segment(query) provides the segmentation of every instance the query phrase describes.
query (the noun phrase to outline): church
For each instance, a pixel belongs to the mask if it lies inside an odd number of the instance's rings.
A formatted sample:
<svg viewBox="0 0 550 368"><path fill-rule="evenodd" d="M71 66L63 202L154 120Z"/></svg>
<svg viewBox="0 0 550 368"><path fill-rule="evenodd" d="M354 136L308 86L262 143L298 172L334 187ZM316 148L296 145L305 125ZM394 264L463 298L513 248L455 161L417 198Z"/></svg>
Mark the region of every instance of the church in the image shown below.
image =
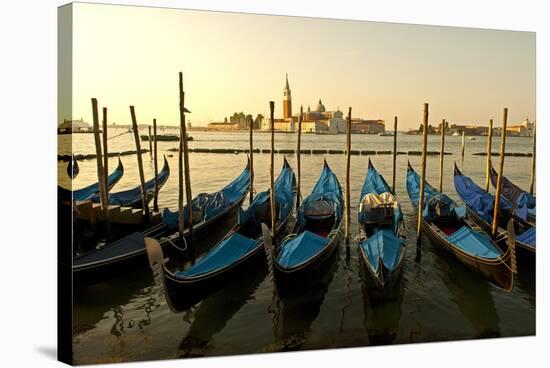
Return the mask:
<svg viewBox="0 0 550 368"><path fill-rule="evenodd" d="M306 133L327 134L336 134L345 133L345 120L343 112L338 108L334 111L327 111L320 98L314 111L309 106L304 113L302 124L302 132ZM292 115L292 97L287 73L285 87L283 91L283 118L278 118L274 119L274 125L275 131L284 132L294 132L298 129L298 124L300 113ZM385 125L383 120L374 120L352 119L352 133L358 133L377 134L385 131ZM270 121L268 116L262 120L261 130L270 130Z"/></svg>

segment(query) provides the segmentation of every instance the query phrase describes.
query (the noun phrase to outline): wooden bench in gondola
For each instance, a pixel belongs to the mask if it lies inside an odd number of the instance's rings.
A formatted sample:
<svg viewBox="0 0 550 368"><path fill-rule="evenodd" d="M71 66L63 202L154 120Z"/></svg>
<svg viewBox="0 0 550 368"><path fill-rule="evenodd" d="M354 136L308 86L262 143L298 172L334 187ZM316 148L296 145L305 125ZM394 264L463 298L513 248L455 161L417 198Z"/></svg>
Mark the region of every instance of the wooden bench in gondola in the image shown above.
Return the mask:
<svg viewBox="0 0 550 368"><path fill-rule="evenodd" d="M137 225L144 223L145 218L142 210L133 208L114 205L108 205L108 216L109 222L114 224ZM91 201L77 201L75 204L75 219L93 222L102 222L105 220L103 212L99 203L95 203ZM162 217L160 212L151 212L151 224L154 225L162 222Z"/></svg>

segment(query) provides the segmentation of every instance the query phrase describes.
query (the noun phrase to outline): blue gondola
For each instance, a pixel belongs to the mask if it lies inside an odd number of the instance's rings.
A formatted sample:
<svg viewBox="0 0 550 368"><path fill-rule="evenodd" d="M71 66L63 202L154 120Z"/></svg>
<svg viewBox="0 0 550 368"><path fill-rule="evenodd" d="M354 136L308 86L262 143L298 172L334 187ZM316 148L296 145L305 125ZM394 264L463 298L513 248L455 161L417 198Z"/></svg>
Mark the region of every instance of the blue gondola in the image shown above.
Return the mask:
<svg viewBox="0 0 550 368"><path fill-rule="evenodd" d="M377 289L382 292L383 297L390 290L400 274L406 252L405 231L403 216L401 207L384 178L377 172L369 158L368 171L361 191L358 215L358 221L360 225L360 234L362 239L359 244L359 249L361 262L367 270L368 276Z"/></svg>
<svg viewBox="0 0 550 368"><path fill-rule="evenodd" d="M74 258L73 263L73 273L75 284L81 286L102 281L111 277L131 267L147 265L144 237L159 239L161 246L175 249L185 247L189 241L188 220L184 219L185 229L181 237L178 232L178 214L167 210L163 215L163 223L153 227L143 232L136 232L102 247ZM194 216L193 221L194 225L193 229L194 239L197 241L215 232L218 227L229 221L233 221L238 208L248 193L250 186L250 162L239 176L220 191L210 194L199 194L193 201ZM186 207L183 213L187 213Z"/></svg>
<svg viewBox="0 0 550 368"><path fill-rule="evenodd" d="M501 194L518 210L527 212L527 220L534 222L536 221L536 197L520 188L505 177L502 178ZM490 178L493 185L496 189L498 177L498 174L491 165L491 173Z"/></svg>
<svg viewBox="0 0 550 368"><path fill-rule="evenodd" d="M466 205L469 217L489 234L492 230L495 196L486 192L480 187L470 178L464 175L455 164L454 175L454 184L457 192ZM500 218L498 232L501 243L505 242L507 236L504 227L509 220L513 218L516 223L517 231L518 235L515 240L516 244L518 245L519 255L528 257L535 256L536 252L536 230L530 223L526 221L528 215L526 207L518 208L505 198L501 196L500 205Z"/></svg>
<svg viewBox="0 0 550 368"><path fill-rule="evenodd" d="M139 185L131 189L113 193L109 193L108 198L108 203L111 205L116 205L126 207L139 208L143 208L141 186ZM170 174L170 169L166 157L164 157L164 163L163 167L157 176L158 190L162 188L168 179ZM148 203L154 198L155 192L155 179L153 178L145 183L146 199L146 203ZM100 201L100 197L98 192L89 198L92 202L99 203Z"/></svg>
<svg viewBox="0 0 550 368"><path fill-rule="evenodd" d="M341 187L336 176L324 160L322 173L311 194L305 198L298 209L296 223L290 235L283 239L275 250L274 265L273 269L276 282L280 291L294 289L299 286L304 286L315 279L312 275L317 271L322 270L332 257L339 244L343 210L343 200Z"/></svg>
<svg viewBox="0 0 550 368"><path fill-rule="evenodd" d="M510 291L513 287L515 268L515 248L513 240L504 253L485 232L471 220L467 218L465 209L460 207L449 197L443 193L439 192L425 181L424 201L422 216L422 229L428 236L433 243L449 251L463 264L472 271L481 274L485 279L506 290ZM407 190L414 208L418 207L421 179L409 163L407 174Z"/></svg>
<svg viewBox="0 0 550 368"><path fill-rule="evenodd" d="M271 225L270 204L270 195L269 190L258 194L246 210L239 209L238 222L222 240L194 264L190 267L184 270L174 272L168 269L163 261L165 257L159 243L154 241L148 243L147 250L150 264L154 272L160 272L164 279L165 290L172 309L179 311L190 307L224 285L238 273L249 272L254 265L262 264L265 268L265 253L261 227L261 223ZM295 190L296 180L293 172L285 158L283 167L274 185L276 209L276 236L284 236L293 213L295 201Z"/></svg>
<svg viewBox="0 0 550 368"><path fill-rule="evenodd" d="M60 187L59 189L60 195L63 200L68 200L81 201L90 200L93 196L98 196L99 190L99 185L97 182L86 187L71 192L71 191L64 189ZM124 173L124 168L119 157L117 168L108 176L108 185L109 189L115 186L122 177Z"/></svg>

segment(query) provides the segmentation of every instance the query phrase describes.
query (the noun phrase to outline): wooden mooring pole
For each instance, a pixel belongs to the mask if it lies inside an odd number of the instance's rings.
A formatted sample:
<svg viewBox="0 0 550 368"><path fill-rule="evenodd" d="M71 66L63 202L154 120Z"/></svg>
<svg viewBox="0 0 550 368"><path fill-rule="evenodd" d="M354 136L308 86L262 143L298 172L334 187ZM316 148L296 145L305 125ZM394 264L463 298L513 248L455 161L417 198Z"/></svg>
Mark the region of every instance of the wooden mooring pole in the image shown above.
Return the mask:
<svg viewBox="0 0 550 368"><path fill-rule="evenodd" d="M492 143L493 121L491 118L489 122L488 135L487 151L486 168L486 169L485 191L489 193L490 181L491 170L492 162L491 164L492 144Z"/></svg>
<svg viewBox="0 0 550 368"><path fill-rule="evenodd" d="M253 201L254 193L254 169L253 148L253 138L254 122L252 118L250 118L249 121L249 141L250 147L249 151L250 155L249 157L250 163L250 203L254 202Z"/></svg>
<svg viewBox="0 0 550 368"><path fill-rule="evenodd" d="M269 101L270 109L270 118L271 140L270 167L270 200L271 222L271 230L272 238L275 244L277 243L275 238L276 232L276 207L274 187L274 125L274 101Z"/></svg>
<svg viewBox="0 0 550 368"><path fill-rule="evenodd" d="M418 205L418 210L417 233L417 244L420 244L421 234L422 221L423 217L422 214L423 210L424 192L425 183L426 163L427 139L429 107L428 103L424 103L423 124L423 136L422 153L421 174L420 189Z"/></svg>
<svg viewBox="0 0 550 368"><path fill-rule="evenodd" d="M346 167L345 190L345 237L346 247L349 247L350 229L350 164L351 136L351 114L353 108L349 107L348 114L346 122L346 146L345 150L346 154Z"/></svg>
<svg viewBox="0 0 550 368"><path fill-rule="evenodd" d="M301 198L301 137L303 117L303 104L300 107L300 114L298 122L297 137L297 148L296 152L297 158L297 199L296 208L298 208L300 204Z"/></svg>
<svg viewBox="0 0 550 368"><path fill-rule="evenodd" d="M189 239L192 247L194 242L193 227L193 217L192 198L191 183L189 162L188 149L187 137L185 119L185 114L186 110L184 102L185 98L185 94L183 88L183 81L182 72L179 72L179 93L180 101L179 105L180 113L180 148L183 144L183 158L185 178L185 189L189 223L188 225L189 231ZM183 234L183 230L179 233ZM181 172L181 165L180 170Z"/></svg>
<svg viewBox="0 0 550 368"><path fill-rule="evenodd" d="M158 158L157 135L157 126L156 119L153 119L153 138L154 142L153 147L154 153L153 157L154 161L154 181L155 185L154 190L155 193L153 201L153 211L157 212L159 211L158 206L158 194L159 196L158 180L157 175L158 177Z"/></svg>
<svg viewBox="0 0 550 368"><path fill-rule="evenodd" d="M396 194L395 193L396 173L396 166L397 146L397 132L398 118L396 115L394 118L394 127L393 148L393 157L392 178L392 193Z"/></svg>
<svg viewBox="0 0 550 368"><path fill-rule="evenodd" d="M533 142L532 163L531 177L530 186L530 194L533 194L535 189L535 185L536 167L536 123L535 121L533 128Z"/></svg>
<svg viewBox="0 0 550 368"><path fill-rule="evenodd" d="M443 192L443 175L444 161L445 133L445 119L443 119L440 131L441 137L440 149L439 176L439 192Z"/></svg>
<svg viewBox="0 0 550 368"><path fill-rule="evenodd" d="M149 147L150 160L153 160L153 156L152 139L151 127L149 124L148 129Z"/></svg>
<svg viewBox="0 0 550 368"><path fill-rule="evenodd" d="M104 212L106 228L107 232L107 237L110 238L110 226L109 222L108 199L109 192L108 177L109 174L108 169L108 146L107 139L108 141L107 114L107 109L105 106L102 110L103 114L102 124L103 156L103 177L105 193L107 208Z"/></svg>
<svg viewBox="0 0 550 368"><path fill-rule="evenodd" d="M150 216L148 204L147 199L147 194L145 186L145 182L141 149L140 140L137 121L135 114L134 106L130 106L130 111L131 115L133 132L135 140L137 156L139 176L142 198L142 205L145 216L150 221Z"/></svg>
<svg viewBox="0 0 550 368"><path fill-rule="evenodd" d="M461 166L462 168L464 164L465 148L465 133L466 132L462 131L461 152Z"/></svg>
<svg viewBox="0 0 550 368"><path fill-rule="evenodd" d="M505 148L507 125L507 121L508 109L504 107L503 117L503 121L501 137L500 158L495 198L492 229L492 235L494 239L497 234L498 227L499 221L500 201L502 181L504 164L505 152Z"/></svg>
<svg viewBox="0 0 550 368"><path fill-rule="evenodd" d="M97 162L97 173L100 195L100 201L102 210L106 220L108 211L108 202L105 184L106 182L104 177L104 173L102 159L102 153L100 132L97 100L96 98L92 98L93 128Z"/></svg>

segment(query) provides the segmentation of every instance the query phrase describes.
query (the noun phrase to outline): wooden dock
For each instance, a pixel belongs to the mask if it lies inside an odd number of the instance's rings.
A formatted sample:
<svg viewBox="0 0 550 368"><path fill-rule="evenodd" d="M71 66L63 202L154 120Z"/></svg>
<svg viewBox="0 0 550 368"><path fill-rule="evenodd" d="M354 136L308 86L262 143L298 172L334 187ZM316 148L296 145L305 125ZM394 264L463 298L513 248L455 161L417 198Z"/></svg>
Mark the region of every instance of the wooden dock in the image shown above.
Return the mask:
<svg viewBox="0 0 550 368"><path fill-rule="evenodd" d="M146 219L144 213L141 209L137 209L129 207L125 207L114 205L108 205L108 216L110 224L138 225L143 224ZM77 201L75 204L75 217L80 220L84 220L92 222L101 222L105 220L105 216L101 208L101 204L90 201ZM151 212L151 225L155 225L162 222L162 217L161 212Z"/></svg>

